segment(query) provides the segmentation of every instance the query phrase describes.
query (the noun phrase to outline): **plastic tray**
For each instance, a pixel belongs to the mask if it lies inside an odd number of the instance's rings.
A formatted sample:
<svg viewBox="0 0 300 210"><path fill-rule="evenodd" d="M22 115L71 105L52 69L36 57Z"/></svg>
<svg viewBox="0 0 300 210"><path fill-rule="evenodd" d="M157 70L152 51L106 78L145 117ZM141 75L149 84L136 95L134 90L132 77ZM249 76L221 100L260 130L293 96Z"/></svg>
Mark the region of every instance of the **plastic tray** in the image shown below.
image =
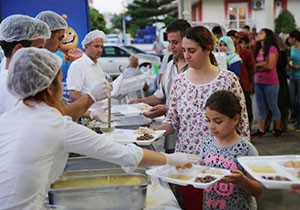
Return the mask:
<svg viewBox="0 0 300 210"><path fill-rule="evenodd" d="M223 177L228 174L230 174L230 170L221 169L217 169L218 170L222 172L222 175L218 175L210 173L202 173L201 170L203 168L209 168L213 170L217 170L215 169L217 168L212 168L204 166L197 165L193 165L193 167L189 169L183 169L179 170L174 167L176 166L164 165L166 166L162 166L151 169L146 171L147 174L153 177L158 178L165 182L171 183L183 186L191 185L196 188L202 189L206 189L210 187L220 180ZM207 175L215 177L216 179L208 183L198 183L194 181L196 177L202 177L209 176ZM186 178L185 180L174 178L170 178L173 177L178 177L178 176Z"/></svg>
<svg viewBox="0 0 300 210"><path fill-rule="evenodd" d="M115 115L121 114L124 115L130 116L139 115L143 113L144 112L148 111L149 109L141 109L144 107L148 107L150 108L150 106L144 103L138 103L134 104L129 104L113 105L112 108L111 113Z"/></svg>
<svg viewBox="0 0 300 210"><path fill-rule="evenodd" d="M300 184L300 168L290 167L286 167L285 164L290 161L299 161L300 165L300 155L283 155L281 156L259 156L239 157L238 160L240 163L249 174L267 188L272 189L290 189L292 184ZM275 176L286 177L291 181L272 180L266 179L262 177L277 177Z"/></svg>
<svg viewBox="0 0 300 210"><path fill-rule="evenodd" d="M137 137L141 135L136 133L136 130L128 129L116 129L112 132L108 133L104 133L103 135L107 136L105 137L113 141L124 144L132 143L136 143L139 145L149 145L154 141L162 137L165 132L165 130L160 130L154 131L154 133L152 135L154 138L147 140L137 140Z"/></svg>

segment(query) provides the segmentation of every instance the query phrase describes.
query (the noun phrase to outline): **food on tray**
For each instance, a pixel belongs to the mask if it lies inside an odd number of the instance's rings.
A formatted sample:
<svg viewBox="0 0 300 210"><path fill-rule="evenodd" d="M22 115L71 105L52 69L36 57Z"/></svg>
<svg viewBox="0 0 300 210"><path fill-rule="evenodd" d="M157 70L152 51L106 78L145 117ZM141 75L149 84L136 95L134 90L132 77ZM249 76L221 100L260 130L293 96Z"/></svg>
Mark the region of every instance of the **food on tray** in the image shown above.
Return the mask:
<svg viewBox="0 0 300 210"><path fill-rule="evenodd" d="M146 127L139 127L136 131L137 134L147 134L152 135L155 131L153 129Z"/></svg>
<svg viewBox="0 0 300 210"><path fill-rule="evenodd" d="M223 173L220 169L216 168L204 167L200 169L200 173L210 174L217 175L223 175Z"/></svg>
<svg viewBox="0 0 300 210"><path fill-rule="evenodd" d="M167 174L166 176L173 179L177 179L183 181L191 180L193 177L193 176L184 175L178 174Z"/></svg>
<svg viewBox="0 0 300 210"><path fill-rule="evenodd" d="M155 137L151 135L146 133L147 134L143 134L137 137L136 139L139 140L150 140L154 138Z"/></svg>
<svg viewBox="0 0 300 210"><path fill-rule="evenodd" d="M181 170L188 169L192 168L192 164L190 163L186 163L188 164L181 165L177 165L175 166L177 170Z"/></svg>
<svg viewBox="0 0 300 210"><path fill-rule="evenodd" d="M249 167L253 172L260 173L275 173L277 172L276 169L275 170L272 166L268 165L249 165Z"/></svg>
<svg viewBox="0 0 300 210"><path fill-rule="evenodd" d="M284 164L285 167L294 168L300 168L300 161L289 161L285 163Z"/></svg>
<svg viewBox="0 0 300 210"><path fill-rule="evenodd" d="M144 104L138 107L137 108L142 111L147 111L151 109L153 107L147 104Z"/></svg>
<svg viewBox="0 0 300 210"><path fill-rule="evenodd" d="M263 179L271 180L280 181L291 181L287 178L282 176L262 176Z"/></svg>
<svg viewBox="0 0 300 210"><path fill-rule="evenodd" d="M208 176L210 175L203 177L196 177L194 181L194 182L199 183L208 183L214 181L216 178L212 176Z"/></svg>

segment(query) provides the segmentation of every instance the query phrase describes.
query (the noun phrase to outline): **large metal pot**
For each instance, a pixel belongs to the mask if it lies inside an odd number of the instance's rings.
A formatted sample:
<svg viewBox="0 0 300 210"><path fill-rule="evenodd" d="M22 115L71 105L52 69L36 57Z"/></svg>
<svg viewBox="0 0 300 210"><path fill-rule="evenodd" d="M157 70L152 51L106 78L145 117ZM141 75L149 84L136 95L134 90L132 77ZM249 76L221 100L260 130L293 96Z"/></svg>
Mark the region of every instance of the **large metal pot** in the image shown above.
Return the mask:
<svg viewBox="0 0 300 210"><path fill-rule="evenodd" d="M75 210L137 210L143 209L145 205L147 186L150 182L149 178L146 174L144 169L137 169L135 172L127 174L120 168L115 168L111 169L92 170L78 171L74 171L64 172L60 179L52 185L49 194L49 203L65 206L66 209ZM76 183L81 181L85 182L91 180L102 180L128 179L133 177L138 178L140 183L123 183L114 186L110 186L111 183L98 185L98 184L86 187L80 186L76 186Z"/></svg>

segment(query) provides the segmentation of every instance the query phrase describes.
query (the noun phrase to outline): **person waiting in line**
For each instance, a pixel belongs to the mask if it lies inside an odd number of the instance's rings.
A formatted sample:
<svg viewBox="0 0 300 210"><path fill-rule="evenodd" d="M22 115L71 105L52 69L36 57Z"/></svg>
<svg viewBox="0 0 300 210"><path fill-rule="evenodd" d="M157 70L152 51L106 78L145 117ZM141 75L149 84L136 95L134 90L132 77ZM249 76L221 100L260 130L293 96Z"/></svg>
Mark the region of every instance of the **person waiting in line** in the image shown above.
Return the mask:
<svg viewBox="0 0 300 210"><path fill-rule="evenodd" d="M129 66L124 70L122 74L124 79L137 76L143 74L139 68L139 61L137 57L133 55L132 54L129 58ZM143 88L139 91L129 92L128 91L127 96L129 100L132 99L141 98L142 96L141 91L146 91L148 87L147 88L147 83L145 83Z"/></svg>
<svg viewBox="0 0 300 210"><path fill-rule="evenodd" d="M261 137L265 135L265 122L267 115L268 110L270 110L272 114L272 118L274 121L274 131L273 136L277 137L281 136L282 132L281 125L281 114L278 105L279 82L277 72L277 67L276 67L279 56L279 48L274 34L272 30L264 28L259 31L257 38L257 42L255 51L254 56L256 60L256 63L254 67L255 71L254 80L255 97L258 109L259 114L258 121L258 130L250 136L257 137Z"/></svg>
<svg viewBox="0 0 300 210"><path fill-rule="evenodd" d="M240 100L242 108L241 120L236 127L243 138L250 141L250 133L244 95L237 76L228 70L222 69L214 65L215 61L212 51L214 50L215 44L212 33L205 26L196 26L187 30L182 42L182 47L185 59L188 64L188 70L175 77L171 90L169 101L170 103L166 118L156 129L162 129L166 130L166 136L176 131L178 132L175 148L175 152L183 152L191 154L199 154L201 150L204 141L206 141L206 136L209 132L204 109L204 106L208 98L216 91L225 89L234 92ZM202 209L202 200L198 198L202 196L202 191L189 186L179 186L180 197L183 197L183 209L188 210L194 210Z"/></svg>
<svg viewBox="0 0 300 210"><path fill-rule="evenodd" d="M21 100L15 108L7 112L0 117L0 160L0 189L0 209L43 209L46 194L51 183L58 179L66 164L69 152L79 153L121 165L127 171L133 171L137 166L158 165L168 164L173 165L178 165L197 162L199 156L182 153L166 154L143 149L133 144L123 145L111 141L89 129L72 121L69 117L65 116L61 102L63 93L61 66L62 60L56 55L45 49L29 47L18 50L13 57L9 69L7 83L9 92Z"/></svg>
<svg viewBox="0 0 300 210"><path fill-rule="evenodd" d="M173 58L168 64L162 78L159 89L151 96L141 99L137 99L129 101L129 103L145 103L150 105L154 107L148 111L143 113L145 117L153 118L165 115L169 106L169 97L172 83L176 75L180 74L186 71L187 67L188 67L182 51L182 40L184 36L187 29L191 27L191 26L186 20L180 19L172 22L167 26L166 30L170 48ZM167 153L173 153L175 148L176 131L174 134L166 137L165 142L164 148Z"/></svg>
<svg viewBox="0 0 300 210"><path fill-rule="evenodd" d="M218 40L223 36L222 28L219 26L214 26L212 29L212 33L215 35Z"/></svg>
<svg viewBox="0 0 300 210"><path fill-rule="evenodd" d="M157 36L156 39L153 44L153 49L157 55L159 55L162 59L163 54L164 46L162 42L160 40L159 36Z"/></svg>
<svg viewBox="0 0 300 210"><path fill-rule="evenodd" d="M296 131L300 132L300 32L297 30L290 32L288 41L291 45L290 52L290 56L289 67L291 70L291 72L289 86L291 105L292 115L292 119L295 123Z"/></svg>
<svg viewBox="0 0 300 210"><path fill-rule="evenodd" d="M0 27L0 44L5 54L5 66L3 62L1 66L0 87L0 115L7 111L11 109L18 103L18 99L9 93L7 89L6 84L9 63L13 56L16 51L23 47L28 47L30 46L39 48L43 48L45 40L51 39L51 32L49 27L44 21L24 15L11 15L6 18L1 22ZM82 95L75 103L64 106L64 110L65 114L71 116L74 121L77 121L86 111L89 107L97 101L107 98L107 92L110 92L112 88L111 84L106 82L100 82L93 87L89 93ZM59 40L51 40L55 41L59 42Z"/></svg>
<svg viewBox="0 0 300 210"><path fill-rule="evenodd" d="M241 58L242 62L241 61L240 76L240 83L243 90L246 102L247 111L249 122L249 126L251 131L253 118L252 101L251 96L253 93L253 81L254 69L255 61L251 50L246 47L249 43L250 41L247 36L241 36L240 38L238 32L234 30L231 30L227 32L227 36L231 37L234 43L237 52Z"/></svg>
<svg viewBox="0 0 300 210"><path fill-rule="evenodd" d="M263 186L256 180L249 176L245 170L239 163L237 159L238 157L249 156L257 156L258 152L254 146L237 132L236 128L240 121L242 108L239 100L233 92L222 90L214 93L209 97L205 105L205 114L207 118L207 122L211 135L208 135L201 148L199 156L203 165L210 167L215 167L230 170L231 174L225 176L209 190L204 190L203 209L229 209L231 210L252 209L253 201L252 196L258 197L262 194Z"/></svg>
<svg viewBox="0 0 300 210"><path fill-rule="evenodd" d="M219 39L219 48L220 52L225 52L227 56L227 69L234 73L239 77L240 77L241 66L242 60L240 56L236 53L234 43L230 36L224 36Z"/></svg>

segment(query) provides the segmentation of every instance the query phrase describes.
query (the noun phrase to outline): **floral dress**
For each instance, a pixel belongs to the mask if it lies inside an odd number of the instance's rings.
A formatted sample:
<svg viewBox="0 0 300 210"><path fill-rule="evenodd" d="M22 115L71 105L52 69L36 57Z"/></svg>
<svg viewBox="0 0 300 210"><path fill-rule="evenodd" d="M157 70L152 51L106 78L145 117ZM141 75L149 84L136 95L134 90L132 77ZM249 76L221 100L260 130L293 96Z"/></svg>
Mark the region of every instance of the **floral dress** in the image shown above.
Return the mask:
<svg viewBox="0 0 300 210"><path fill-rule="evenodd" d="M170 103L168 112L166 118L162 123L167 123L172 125L174 129L178 131L175 150L177 152L184 152L192 154L199 154L202 144L206 137L210 133L206 119L204 107L208 98L215 92L219 90L228 90L233 92L240 100L242 108L241 120L238 126L238 130L245 139L250 140L250 135L247 112L246 109L245 100L242 89L240 85L239 80L235 74L227 70L221 70L216 78L209 83L202 85L195 85L186 77L189 70L176 76L173 83L169 100Z"/></svg>

